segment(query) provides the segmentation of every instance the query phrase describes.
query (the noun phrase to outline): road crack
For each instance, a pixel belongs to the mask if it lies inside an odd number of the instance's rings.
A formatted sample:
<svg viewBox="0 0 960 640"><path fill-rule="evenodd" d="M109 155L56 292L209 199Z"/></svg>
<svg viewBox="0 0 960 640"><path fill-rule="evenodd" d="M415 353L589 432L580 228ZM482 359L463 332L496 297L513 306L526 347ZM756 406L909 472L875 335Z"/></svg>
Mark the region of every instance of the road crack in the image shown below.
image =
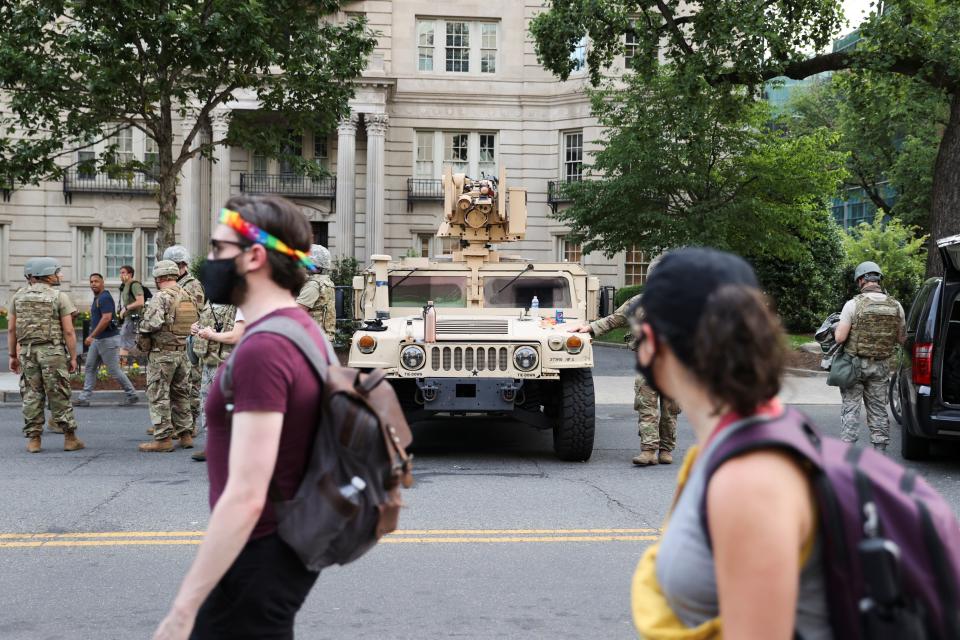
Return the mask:
<svg viewBox="0 0 960 640"><path fill-rule="evenodd" d="M145 479L144 475L127 481L119 488L74 521L69 530L75 530L81 521L85 520L104 507L119 497L133 485Z"/></svg>
<svg viewBox="0 0 960 640"><path fill-rule="evenodd" d="M612 505L619 509L639 518L646 522L647 518L640 512L624 503L611 495L606 490L590 481L586 478L581 478L577 479L569 478L567 481L586 485L601 494L607 500L608 506Z"/></svg>
<svg viewBox="0 0 960 640"><path fill-rule="evenodd" d="M77 465L71 469L67 471L67 475L71 474L81 468L89 464L105 454L107 452L98 452Z"/></svg>

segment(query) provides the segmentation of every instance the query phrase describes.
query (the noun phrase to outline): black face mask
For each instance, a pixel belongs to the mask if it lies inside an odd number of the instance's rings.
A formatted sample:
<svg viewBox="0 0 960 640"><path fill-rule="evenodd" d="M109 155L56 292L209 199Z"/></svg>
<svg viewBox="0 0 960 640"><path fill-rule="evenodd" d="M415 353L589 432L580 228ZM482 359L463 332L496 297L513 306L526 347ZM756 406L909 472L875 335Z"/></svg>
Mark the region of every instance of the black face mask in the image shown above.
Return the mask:
<svg viewBox="0 0 960 640"><path fill-rule="evenodd" d="M211 303L220 304L233 304L237 290L243 289L244 277L237 272L235 257L220 259L207 259L200 268L200 280L207 298Z"/></svg>
<svg viewBox="0 0 960 640"><path fill-rule="evenodd" d="M656 358L656 353L652 356L649 363L645 366L640 363L638 353L635 360L635 369L644 379L647 385L656 393L661 396L664 396L663 392L656 383L653 371L653 365ZM638 344L638 350L639 348L639 344L643 342L642 338Z"/></svg>

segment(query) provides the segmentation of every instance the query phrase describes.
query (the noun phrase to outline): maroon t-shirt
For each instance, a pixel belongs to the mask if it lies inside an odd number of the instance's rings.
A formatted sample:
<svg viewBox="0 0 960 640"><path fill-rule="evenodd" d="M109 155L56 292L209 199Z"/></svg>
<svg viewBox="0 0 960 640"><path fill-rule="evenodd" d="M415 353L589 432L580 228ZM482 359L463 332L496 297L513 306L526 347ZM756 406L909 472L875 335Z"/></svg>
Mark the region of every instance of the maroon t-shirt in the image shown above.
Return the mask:
<svg viewBox="0 0 960 640"><path fill-rule="evenodd" d="M284 414L281 437L273 481L285 499L292 498L301 483L312 447L313 438L320 411L320 384L310 365L297 348L283 336L267 333L251 336L234 350L233 381L235 413L250 412L279 412ZM205 408L208 432L206 447L209 486L209 501L212 510L227 484L231 428L227 421L224 397L220 390L221 367L211 386ZM325 337L311 317L299 307L278 310L247 326L248 332L270 317L285 316L299 321L321 346L321 352L326 354ZM277 526L273 506L268 499L264 510L251 535L251 540L275 533Z"/></svg>

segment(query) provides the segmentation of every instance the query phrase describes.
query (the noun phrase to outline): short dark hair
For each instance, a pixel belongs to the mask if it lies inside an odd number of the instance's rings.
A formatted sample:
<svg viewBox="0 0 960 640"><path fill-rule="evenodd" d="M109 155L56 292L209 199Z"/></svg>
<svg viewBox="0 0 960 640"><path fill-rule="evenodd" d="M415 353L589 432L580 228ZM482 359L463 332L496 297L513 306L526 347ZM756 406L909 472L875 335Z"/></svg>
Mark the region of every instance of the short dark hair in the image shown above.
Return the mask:
<svg viewBox="0 0 960 640"><path fill-rule="evenodd" d="M104 280L104 278L102 274L95 272L89 275L88 279L95 277L97 277L101 279L99 280Z"/></svg>
<svg viewBox="0 0 960 640"><path fill-rule="evenodd" d="M120 271L125 271L129 272L131 276L135 274L135 271L133 266L128 265L124 265L120 267Z"/></svg>
<svg viewBox="0 0 960 640"><path fill-rule="evenodd" d="M242 218L280 239L289 247L309 253L312 241L312 230L304 214L291 202L285 198L274 196L234 196L227 201L226 208L238 212ZM306 271L296 259L276 251L268 250L267 255L271 273L271 278L277 285L297 294L306 281Z"/></svg>

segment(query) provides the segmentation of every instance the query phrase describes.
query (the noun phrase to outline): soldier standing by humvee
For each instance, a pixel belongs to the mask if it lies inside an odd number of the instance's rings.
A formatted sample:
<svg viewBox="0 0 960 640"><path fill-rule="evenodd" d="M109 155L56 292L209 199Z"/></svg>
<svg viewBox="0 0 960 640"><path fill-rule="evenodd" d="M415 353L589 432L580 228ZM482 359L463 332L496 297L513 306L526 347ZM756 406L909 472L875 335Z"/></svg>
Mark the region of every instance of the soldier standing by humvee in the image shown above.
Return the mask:
<svg viewBox="0 0 960 640"><path fill-rule="evenodd" d="M157 263L153 271L157 292L149 302L140 322L140 349L148 353L147 392L152 429L153 441L139 445L139 450L145 452L168 452L174 450L173 437L178 436L182 448L192 448L191 388L189 383L190 369L186 353L186 338L191 334L191 327L200 317L194 297L178 286L179 269L173 261L162 260Z"/></svg>
<svg viewBox="0 0 960 640"><path fill-rule="evenodd" d="M887 388L889 377L889 360L896 348L905 338L904 312L899 302L881 289L882 270L876 263L867 261L857 266L853 277L861 293L845 303L834 334L836 342L843 344L845 352L856 357L859 367L858 379L852 386L842 387L841 439L847 442L856 442L858 437L861 402L865 406L871 442L876 450L885 451L889 440L889 424L887 412Z"/></svg>
<svg viewBox="0 0 960 640"><path fill-rule="evenodd" d="M179 276L177 282L180 288L192 296L199 310L204 308L206 300L205 293L201 284L189 271L191 255L183 245L172 245L164 251L162 258L177 263ZM191 432L192 436L197 434L199 416L202 409L200 399L200 392L202 373L202 365L192 366L188 358L191 405L192 427Z"/></svg>
<svg viewBox="0 0 960 640"><path fill-rule="evenodd" d="M38 258L29 265L33 283L15 295L11 309L8 331L9 367L11 371L22 375L24 427L23 432L28 441L27 452L34 453L41 451L41 436L44 424L44 405L49 402L53 420L64 433L64 451L82 450L86 445L76 437L77 424L72 407L69 374L77 370L76 339L73 323L74 306L67 295L55 289L59 282L60 265L53 258Z"/></svg>
<svg viewBox="0 0 960 640"><path fill-rule="evenodd" d="M318 272L309 275L307 281L302 287L296 300L297 304L307 311L324 332L330 342L334 342L336 331L336 291L334 283L328 274L331 264L330 254L326 247L319 245L311 245L311 258L318 268Z"/></svg>

